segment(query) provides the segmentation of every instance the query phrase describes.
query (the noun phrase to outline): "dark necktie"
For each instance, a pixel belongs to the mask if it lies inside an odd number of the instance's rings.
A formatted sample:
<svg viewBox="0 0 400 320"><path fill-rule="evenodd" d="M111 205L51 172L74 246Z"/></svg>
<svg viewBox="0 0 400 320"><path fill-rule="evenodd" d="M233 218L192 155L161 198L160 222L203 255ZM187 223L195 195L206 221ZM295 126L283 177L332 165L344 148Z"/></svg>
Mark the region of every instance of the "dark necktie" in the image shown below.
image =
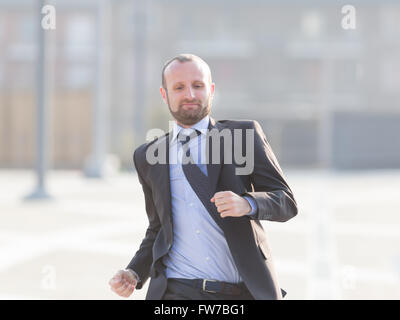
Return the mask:
<svg viewBox="0 0 400 320"><path fill-rule="evenodd" d="M213 195L210 189L210 184L209 179L201 170L197 164L193 163L193 160L190 154L190 149L188 143L192 138L196 138L201 133L197 129L195 133L194 131L190 136L186 135L186 136L180 134L179 140L182 144L183 150L186 154L186 158L190 158L191 161L182 162L182 168L185 175L192 188L205 207L217 224L221 227L221 223L219 214L214 204L210 200L213 196Z"/></svg>
<svg viewBox="0 0 400 320"><path fill-rule="evenodd" d="M182 164L184 164L188 162L189 161L192 163L194 163L193 159L191 156L190 152L189 143L188 142L193 139L198 139L198 136L202 133L198 130L194 130L190 135L186 135L181 132L178 135L178 141L180 141L182 145L183 152L182 157Z"/></svg>

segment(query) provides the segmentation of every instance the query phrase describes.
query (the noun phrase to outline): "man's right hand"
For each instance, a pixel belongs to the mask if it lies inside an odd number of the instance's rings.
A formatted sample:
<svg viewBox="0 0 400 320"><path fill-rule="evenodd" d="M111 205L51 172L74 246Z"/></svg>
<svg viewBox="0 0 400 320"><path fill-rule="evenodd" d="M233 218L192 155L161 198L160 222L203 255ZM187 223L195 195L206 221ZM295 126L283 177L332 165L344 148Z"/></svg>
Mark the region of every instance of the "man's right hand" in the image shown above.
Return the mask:
<svg viewBox="0 0 400 320"><path fill-rule="evenodd" d="M109 282L110 287L111 285L111 290L118 294L119 296L126 297L126 298L130 296L134 290L137 284L137 279L134 275L134 273L129 271L130 270L119 270Z"/></svg>

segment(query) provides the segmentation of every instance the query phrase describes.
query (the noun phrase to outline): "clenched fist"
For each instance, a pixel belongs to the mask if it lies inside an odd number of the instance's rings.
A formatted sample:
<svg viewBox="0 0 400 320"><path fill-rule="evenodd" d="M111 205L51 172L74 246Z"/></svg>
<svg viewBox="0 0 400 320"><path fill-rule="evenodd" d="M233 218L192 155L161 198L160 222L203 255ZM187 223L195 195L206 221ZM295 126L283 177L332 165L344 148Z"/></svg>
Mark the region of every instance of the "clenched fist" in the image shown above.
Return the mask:
<svg viewBox="0 0 400 320"><path fill-rule="evenodd" d="M134 290L137 284L138 280L134 274L134 273L129 270L119 270L109 282L110 287L111 285L111 290L118 294L119 296L126 297L126 298L130 296Z"/></svg>
<svg viewBox="0 0 400 320"><path fill-rule="evenodd" d="M209 200L214 203L219 213L222 218L229 217L240 217L246 215L251 212L251 207L248 201L244 198L238 195L231 191L221 191L214 194L214 196Z"/></svg>

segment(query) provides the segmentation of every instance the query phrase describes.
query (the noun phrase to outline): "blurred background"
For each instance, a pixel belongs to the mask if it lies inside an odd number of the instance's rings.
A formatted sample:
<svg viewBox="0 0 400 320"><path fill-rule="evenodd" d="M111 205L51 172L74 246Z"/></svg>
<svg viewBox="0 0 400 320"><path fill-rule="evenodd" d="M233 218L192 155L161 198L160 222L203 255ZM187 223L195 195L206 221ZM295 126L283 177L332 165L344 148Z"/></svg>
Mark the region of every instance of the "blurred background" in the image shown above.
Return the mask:
<svg viewBox="0 0 400 320"><path fill-rule="evenodd" d="M400 204L400 4L393 0L344 1L278 0L183 1L131 0L0 0L0 299L121 299L109 290L108 281L118 269L125 268L139 247L147 226L143 195L132 161L134 148L145 142L148 131L157 127L168 132L171 116L159 93L163 63L179 53L195 53L210 65L216 89L211 116L217 119L255 119L261 124L298 202L299 215L285 224L263 221L269 239L282 288L288 291L287 299L400 299L400 232L398 227ZM130 299L144 299L148 283L143 290L135 292Z"/></svg>

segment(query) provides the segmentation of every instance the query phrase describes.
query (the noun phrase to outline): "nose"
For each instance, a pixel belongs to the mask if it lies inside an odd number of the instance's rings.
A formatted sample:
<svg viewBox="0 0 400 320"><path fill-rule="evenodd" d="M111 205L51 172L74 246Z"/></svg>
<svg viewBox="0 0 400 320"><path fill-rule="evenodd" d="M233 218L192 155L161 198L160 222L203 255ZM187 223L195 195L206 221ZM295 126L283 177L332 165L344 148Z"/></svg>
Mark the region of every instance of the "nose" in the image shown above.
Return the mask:
<svg viewBox="0 0 400 320"><path fill-rule="evenodd" d="M188 99L193 99L195 97L194 92L194 91L189 85L185 91L185 98Z"/></svg>

